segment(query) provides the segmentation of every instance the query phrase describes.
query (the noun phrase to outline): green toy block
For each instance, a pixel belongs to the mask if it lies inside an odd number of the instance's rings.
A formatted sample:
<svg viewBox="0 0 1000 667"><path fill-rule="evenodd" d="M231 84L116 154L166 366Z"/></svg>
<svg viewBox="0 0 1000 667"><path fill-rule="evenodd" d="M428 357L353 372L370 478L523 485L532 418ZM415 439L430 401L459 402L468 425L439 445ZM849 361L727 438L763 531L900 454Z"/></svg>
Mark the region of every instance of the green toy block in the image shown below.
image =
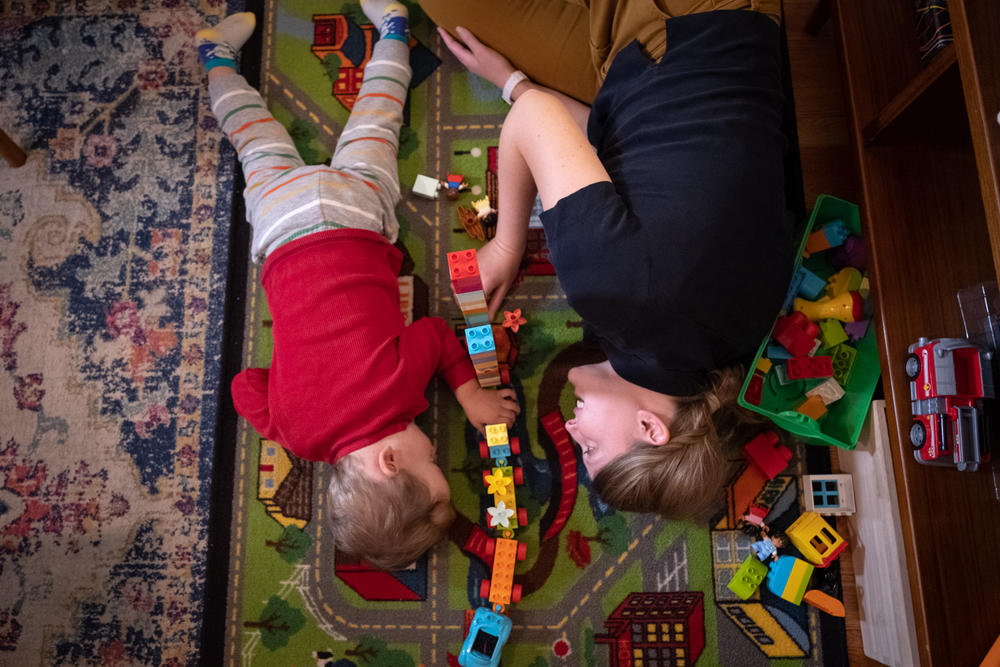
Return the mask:
<svg viewBox="0 0 1000 667"><path fill-rule="evenodd" d="M855 349L846 343L842 343L833 349L832 354L832 362L834 375L834 379L843 386L846 385L852 371L857 354Z"/></svg>
<svg viewBox="0 0 1000 667"><path fill-rule="evenodd" d="M821 339L825 348L833 348L849 339L840 321L833 319L826 319L820 321L818 325L821 333Z"/></svg>
<svg viewBox="0 0 1000 667"><path fill-rule="evenodd" d="M768 573L768 567L758 559L752 552L737 570L727 587L742 600L748 599L757 589Z"/></svg>

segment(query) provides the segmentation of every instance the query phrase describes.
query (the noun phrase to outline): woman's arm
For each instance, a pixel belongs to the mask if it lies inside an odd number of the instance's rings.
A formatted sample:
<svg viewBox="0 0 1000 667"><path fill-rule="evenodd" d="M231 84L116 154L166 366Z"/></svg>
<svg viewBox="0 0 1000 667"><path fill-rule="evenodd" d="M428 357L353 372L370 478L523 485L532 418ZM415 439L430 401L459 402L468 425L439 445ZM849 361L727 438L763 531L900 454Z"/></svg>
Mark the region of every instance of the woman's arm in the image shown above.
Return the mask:
<svg viewBox="0 0 1000 667"><path fill-rule="evenodd" d="M491 318L495 314L515 277L525 250L528 222L536 193L540 196L544 210L550 209L561 199L592 183L611 180L585 135L561 100L546 92L528 89L521 94L508 113L501 132L498 157L498 222L496 236L478 252L480 272Z"/></svg>
<svg viewBox="0 0 1000 667"><path fill-rule="evenodd" d="M515 69L506 57L481 42L466 28L457 25L455 29L461 41L455 38L442 27L437 29L446 46L468 70L490 81L502 89ZM538 90L546 92L554 96L561 102L580 129L585 134L590 107L560 92L525 79L514 87L510 99L515 102L526 90Z"/></svg>

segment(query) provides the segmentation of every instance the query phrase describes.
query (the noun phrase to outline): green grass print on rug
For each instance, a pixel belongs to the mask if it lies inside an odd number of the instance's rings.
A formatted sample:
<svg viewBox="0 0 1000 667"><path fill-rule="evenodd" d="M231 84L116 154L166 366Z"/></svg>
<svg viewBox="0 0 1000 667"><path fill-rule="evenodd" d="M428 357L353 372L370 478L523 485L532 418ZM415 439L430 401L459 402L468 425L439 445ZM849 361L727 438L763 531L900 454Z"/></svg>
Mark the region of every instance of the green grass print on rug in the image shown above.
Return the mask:
<svg viewBox="0 0 1000 667"><path fill-rule="evenodd" d="M818 613L761 592L744 603L729 592L725 585L748 553L750 540L723 509L709 526L616 512L591 494L585 471L567 445L557 446L540 421L554 411L571 416L574 399L565 372L591 357L581 343L580 317L569 308L554 275L528 275L504 303L507 309L521 308L528 321L516 334L520 352L511 374L523 411L512 433L520 437L525 484L517 490L517 502L528 509L529 525L515 536L527 544L527 558L516 566L515 580L524 586L524 599L507 607L515 629L504 654L504 665L619 665L614 646L632 642L648 664L762 664L815 665L823 662ZM439 461L448 478L458 515L454 537L405 570L391 573L359 570L355 562L338 557L325 523L326 464L294 462L242 422L238 440L226 639L227 665L432 666L454 664L464 639L465 611L486 604L477 594L490 569L475 553L463 549L467 538L486 526L487 501L474 434L447 388L437 382L429 392L430 406L417 423L439 442ZM397 208L407 259L403 272L414 275L414 316L440 315L460 333L464 321L451 296L445 253L481 245L462 230L456 210L485 193L489 148L497 145L506 109L495 86L467 73L445 48L418 6L409 4L412 20L414 70L423 77L410 91L399 166L403 197ZM316 24L335 24L356 42L363 29L357 3L271 1L259 22L264 32L263 93L276 117L292 130L301 151L317 162L328 159L349 111L334 93L330 72L349 77L353 53L338 54L335 68L314 55ZM243 366L267 366L271 355L269 319L257 268L250 273L247 340ZM769 484L757 499L772 508L770 519L794 518L800 511L797 475L805 471L801 448L787 471ZM409 191L418 173L443 180L449 173L463 174L472 189L457 201L421 199ZM638 604L646 620L634 629L623 608ZM746 482L745 462L732 460L733 480ZM274 471L259 475L262 456ZM280 505L274 489L288 483ZM737 484L737 497L754 500ZM269 476L276 487L263 488Z"/></svg>

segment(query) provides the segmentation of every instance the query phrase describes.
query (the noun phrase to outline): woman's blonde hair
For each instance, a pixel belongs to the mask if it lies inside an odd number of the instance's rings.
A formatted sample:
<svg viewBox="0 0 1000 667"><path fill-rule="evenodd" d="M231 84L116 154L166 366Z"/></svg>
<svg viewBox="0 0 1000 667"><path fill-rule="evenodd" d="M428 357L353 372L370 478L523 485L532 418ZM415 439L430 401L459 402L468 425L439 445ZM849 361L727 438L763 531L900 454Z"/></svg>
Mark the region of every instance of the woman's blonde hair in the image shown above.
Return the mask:
<svg viewBox="0 0 1000 667"><path fill-rule="evenodd" d="M433 502L428 488L421 480L404 470L384 481L377 481L368 477L359 461L349 454L332 467L328 489L331 510L328 515L336 547L346 553L363 558L376 567L389 570L402 568L411 563L445 537L448 528L455 519L455 512L450 502Z"/></svg>
<svg viewBox="0 0 1000 667"><path fill-rule="evenodd" d="M743 368L736 366L710 373L710 388L691 397L674 397L678 408L668 425L669 441L661 446L640 442L605 465L593 479L593 488L605 502L620 510L640 512L654 512L671 519L701 518L716 505L728 473L728 450L740 442L740 438L753 430L758 430L765 419L738 406L736 399L744 377Z"/></svg>

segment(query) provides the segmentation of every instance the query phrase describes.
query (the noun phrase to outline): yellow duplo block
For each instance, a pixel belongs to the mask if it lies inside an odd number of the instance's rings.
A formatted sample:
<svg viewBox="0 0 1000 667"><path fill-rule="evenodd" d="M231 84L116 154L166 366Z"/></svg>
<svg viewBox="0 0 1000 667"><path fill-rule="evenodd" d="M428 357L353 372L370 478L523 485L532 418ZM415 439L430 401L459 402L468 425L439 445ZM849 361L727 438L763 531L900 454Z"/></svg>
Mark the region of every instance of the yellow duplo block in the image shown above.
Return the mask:
<svg viewBox="0 0 1000 667"><path fill-rule="evenodd" d="M773 364L770 359L765 357L761 357L758 361L756 367L758 371L759 369L762 373L767 374L770 370Z"/></svg>
<svg viewBox="0 0 1000 667"><path fill-rule="evenodd" d="M487 443L489 446L504 445L510 444L509 443L507 428L505 424L493 424L485 426Z"/></svg>
<svg viewBox="0 0 1000 667"><path fill-rule="evenodd" d="M827 411L826 406L821 396L817 395L813 395L808 397L805 401L796 408L797 411L810 417L815 420L819 420Z"/></svg>

